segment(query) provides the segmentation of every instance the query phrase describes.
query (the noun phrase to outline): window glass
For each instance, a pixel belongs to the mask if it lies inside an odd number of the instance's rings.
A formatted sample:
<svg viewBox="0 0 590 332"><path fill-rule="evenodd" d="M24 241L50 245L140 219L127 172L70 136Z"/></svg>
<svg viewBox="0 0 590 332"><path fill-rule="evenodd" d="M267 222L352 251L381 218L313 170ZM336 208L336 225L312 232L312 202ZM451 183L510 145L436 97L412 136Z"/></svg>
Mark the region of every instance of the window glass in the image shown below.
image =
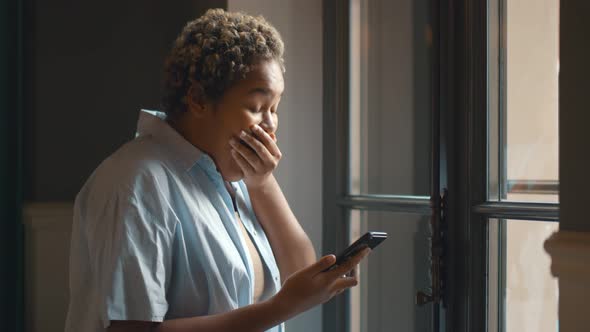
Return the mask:
<svg viewBox="0 0 590 332"><path fill-rule="evenodd" d="M429 196L431 140L430 128L431 98L431 77L432 35L428 17L429 0L403 0L397 1L375 0L352 0L350 15L350 151L350 170L349 189L351 194L383 194Z"/></svg>
<svg viewBox="0 0 590 332"><path fill-rule="evenodd" d="M559 60L559 0L490 0L490 23L490 118L490 199L511 201L558 202L558 82Z"/></svg>
<svg viewBox="0 0 590 332"><path fill-rule="evenodd" d="M558 230L558 222L549 222L514 220L499 220L493 219L489 221L490 233L490 245L488 257L488 264L490 272L489 300L490 332L558 332L558 286L557 279L552 276L550 270L551 259L543 247L545 240L552 234Z"/></svg>
<svg viewBox="0 0 590 332"><path fill-rule="evenodd" d="M431 284L429 276L429 247L429 217L402 213L352 210L350 214L350 244L368 231L383 231L388 233L388 239L381 244L361 263L358 286L351 289L350 304L350 320L351 332L388 332L393 330L430 332L432 324L432 303L420 307L415 304L415 291L427 289Z"/></svg>

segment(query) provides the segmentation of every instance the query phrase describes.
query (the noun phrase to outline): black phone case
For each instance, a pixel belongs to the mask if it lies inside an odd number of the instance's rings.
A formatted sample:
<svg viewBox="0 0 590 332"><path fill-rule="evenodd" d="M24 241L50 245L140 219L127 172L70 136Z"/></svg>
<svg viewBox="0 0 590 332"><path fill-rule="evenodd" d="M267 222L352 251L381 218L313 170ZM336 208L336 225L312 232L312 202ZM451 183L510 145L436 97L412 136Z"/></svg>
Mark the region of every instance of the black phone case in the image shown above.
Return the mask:
<svg viewBox="0 0 590 332"><path fill-rule="evenodd" d="M373 249L387 238L387 233L381 232L367 232L356 241L339 254L334 265L324 271L330 270L343 263L356 254L361 251L366 247Z"/></svg>

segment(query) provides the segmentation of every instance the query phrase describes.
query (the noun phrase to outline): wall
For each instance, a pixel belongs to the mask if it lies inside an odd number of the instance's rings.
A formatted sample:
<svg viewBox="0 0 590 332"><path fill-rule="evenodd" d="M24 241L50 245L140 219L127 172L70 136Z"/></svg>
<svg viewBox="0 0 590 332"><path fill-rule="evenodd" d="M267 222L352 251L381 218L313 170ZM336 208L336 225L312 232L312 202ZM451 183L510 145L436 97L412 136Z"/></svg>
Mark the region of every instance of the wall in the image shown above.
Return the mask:
<svg viewBox="0 0 590 332"><path fill-rule="evenodd" d="M52 332L63 331L66 317L69 298L68 284L69 280L69 249L71 229L71 223L73 216L73 203L36 203L25 206L23 210L23 222L25 229L26 242L25 247L25 275L24 279L25 289L25 327L25 332Z"/></svg>
<svg viewBox="0 0 590 332"><path fill-rule="evenodd" d="M322 163L322 12L321 1L313 0L254 0L250 1L228 0L228 10L264 15L279 31L285 43L285 58L287 71L285 78L285 92L279 108L279 118L278 141L284 156L275 174L295 214L312 241L319 257L321 255L322 223L322 189L321 185ZM287 322L287 329L291 331L321 331L321 308L316 308Z"/></svg>
<svg viewBox="0 0 590 332"><path fill-rule="evenodd" d="M588 111L588 91L590 91L590 65L588 61L590 57L590 46L587 41L590 28L587 18L590 13L590 5L587 1L579 0L573 1L561 1L560 55L559 104L560 165L559 171L561 191L560 200L561 207L560 214L561 222L559 227L563 230L585 232L590 232L590 220L588 216L587 206L590 199L588 188L590 188L590 178L587 173L590 168L590 157L588 153L588 125L590 121L590 115Z"/></svg>
<svg viewBox="0 0 590 332"><path fill-rule="evenodd" d="M25 123L25 198L29 201L72 201L86 179L102 160L133 136L140 108L156 108L159 104L163 60L175 38L186 22L200 15L208 7L226 7L226 1L214 0L196 2L187 0L175 1L174 6L155 0L134 0L115 3L88 1L73 1L61 0L49 2L28 0L27 5L27 39L29 60L27 66L29 76L27 81Z"/></svg>

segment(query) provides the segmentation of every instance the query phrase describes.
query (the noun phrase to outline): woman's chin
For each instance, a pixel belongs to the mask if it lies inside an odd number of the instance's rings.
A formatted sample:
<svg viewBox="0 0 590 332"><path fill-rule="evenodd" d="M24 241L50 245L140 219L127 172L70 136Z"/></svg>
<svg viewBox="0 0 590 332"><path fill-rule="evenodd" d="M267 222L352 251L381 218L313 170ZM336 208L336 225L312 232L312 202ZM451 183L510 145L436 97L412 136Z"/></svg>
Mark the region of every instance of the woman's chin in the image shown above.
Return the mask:
<svg viewBox="0 0 590 332"><path fill-rule="evenodd" d="M225 181L231 182L235 182L240 180L244 178L244 175L242 170L236 165L238 164L233 164L227 171L223 172L222 171L222 176Z"/></svg>

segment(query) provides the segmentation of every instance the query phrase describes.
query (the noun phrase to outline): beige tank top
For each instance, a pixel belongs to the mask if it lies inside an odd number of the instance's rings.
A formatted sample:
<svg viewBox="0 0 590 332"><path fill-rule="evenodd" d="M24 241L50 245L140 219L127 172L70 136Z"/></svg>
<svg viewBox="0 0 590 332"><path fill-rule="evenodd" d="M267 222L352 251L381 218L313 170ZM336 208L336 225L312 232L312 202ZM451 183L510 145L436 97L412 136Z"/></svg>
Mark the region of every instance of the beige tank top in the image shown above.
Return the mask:
<svg viewBox="0 0 590 332"><path fill-rule="evenodd" d="M246 241L247 248L250 254L253 266L254 278L254 303L258 303L262 296L265 288L265 277L264 268L259 254L257 249L255 245L251 239L240 218L239 214L235 211L236 218Z"/></svg>

